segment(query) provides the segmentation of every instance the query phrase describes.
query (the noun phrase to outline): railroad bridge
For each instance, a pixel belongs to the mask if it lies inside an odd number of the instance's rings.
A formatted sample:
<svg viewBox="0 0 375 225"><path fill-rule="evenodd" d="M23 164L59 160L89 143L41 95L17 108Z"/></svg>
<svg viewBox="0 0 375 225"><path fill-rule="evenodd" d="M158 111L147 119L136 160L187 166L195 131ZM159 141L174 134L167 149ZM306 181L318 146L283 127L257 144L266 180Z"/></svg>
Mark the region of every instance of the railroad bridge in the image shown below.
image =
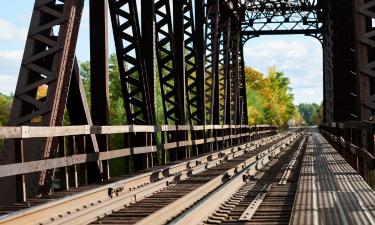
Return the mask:
<svg viewBox="0 0 375 225"><path fill-rule="evenodd" d="M35 0L10 118L9 126L0 128L0 138L5 139L4 149L0 153L0 224L265 224L289 224L293 225L324 224L375 224L374 116L375 104L375 35L374 31L375 0L86 0ZM280 35L284 34L305 34L321 42L323 51L324 123L317 127L302 127L282 131L271 125L248 125L243 50L245 42L263 35ZM123 125L111 126L109 111L109 90L111 86L108 73L108 30L113 33L126 118ZM90 18L90 93L91 105L87 102L75 53L78 33L84 3L89 4ZM115 161L132 163L134 171L122 171L120 176L112 177L109 168ZM165 124L156 124L155 98L161 96ZM108 143L113 135L121 135L124 139L123 148L113 149ZM42 86L47 89L45 96L37 96L38 90ZM69 117L69 126L63 123L64 115ZM160 93L155 91L156 85L160 85Z"/></svg>

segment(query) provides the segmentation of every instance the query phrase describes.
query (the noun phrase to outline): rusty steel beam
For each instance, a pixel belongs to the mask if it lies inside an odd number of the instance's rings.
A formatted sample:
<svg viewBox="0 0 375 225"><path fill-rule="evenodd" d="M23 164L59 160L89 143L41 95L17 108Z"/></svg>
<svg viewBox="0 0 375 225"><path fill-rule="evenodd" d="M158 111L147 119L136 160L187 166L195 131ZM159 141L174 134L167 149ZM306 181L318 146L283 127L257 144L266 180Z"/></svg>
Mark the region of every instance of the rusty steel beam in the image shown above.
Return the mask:
<svg viewBox="0 0 375 225"><path fill-rule="evenodd" d="M347 24L354 24L352 13L352 5L351 1L347 1L344 3L340 3L336 1L331 3L331 10L332 30L333 34L332 38L333 46L333 63L332 71L333 79L333 120L337 122L342 121L359 120L359 114L357 110L358 94L356 87L356 75L354 74L356 70L354 48L355 48L354 37L354 27ZM343 19L342 12L346 15Z"/></svg>
<svg viewBox="0 0 375 225"><path fill-rule="evenodd" d="M150 6L151 2L141 2L143 13L146 14L143 21L147 20L146 25L142 26L142 31L139 25L138 6L136 0L111 0L109 3L113 30L114 34L119 70L124 102L125 112L127 120L127 124L150 125L155 124L155 111L153 89L153 64L152 60L153 52L153 32L152 17L147 10L154 10ZM150 145L152 141L152 135L144 134L132 134L125 136L125 140L129 142L129 146L137 146ZM148 159L152 156L148 154L133 157L134 163L134 168L137 170L149 167ZM147 33L142 40L141 32ZM145 46L149 50L144 50Z"/></svg>
<svg viewBox="0 0 375 225"><path fill-rule="evenodd" d="M195 15L194 19L195 23L194 32L195 32L194 39L196 58L195 64L196 66L197 91L198 99L199 99L198 104L200 116L199 115L200 120L201 120L199 124L201 125L205 124L206 118L205 120L205 115L204 103L205 105L204 96L204 75L205 71L204 58L205 52L204 45L205 47L204 31L205 17L206 19L205 10L205 0L195 0Z"/></svg>
<svg viewBox="0 0 375 225"><path fill-rule="evenodd" d="M239 105L240 103L240 111L239 116L240 114L239 124L248 124L248 116L247 101L246 84L245 75L246 77L245 71L245 67L244 50L244 46L241 41L239 48L239 76L240 100Z"/></svg>
<svg viewBox="0 0 375 225"><path fill-rule="evenodd" d="M90 65L91 109L92 119L94 125L109 125L109 89L108 52L108 17L107 12L108 8L108 4L106 0L90 0L89 10L90 12ZM98 144L100 151L109 151L109 143L108 136L104 135L97 135ZM103 161L101 167L102 178L107 179L109 178L109 166L108 161ZM101 176L90 170L88 172L88 182L97 182L101 180Z"/></svg>
<svg viewBox="0 0 375 225"><path fill-rule="evenodd" d="M373 116L375 113L375 77L374 66L375 62L374 53L375 53L374 49L375 43L374 39L375 35L374 31L373 22L375 18L374 10L375 0L370 0L366 1L362 0L353 1L355 39L355 43L357 70L357 89L359 97L358 109L360 113L360 121L373 121ZM360 171L361 171L371 187L375 187L375 169L368 169L364 160L358 160L358 166ZM375 155L375 151L373 143L373 132L363 132L361 137L362 147L368 150L371 155Z"/></svg>
<svg viewBox="0 0 375 225"><path fill-rule="evenodd" d="M373 70L373 65L375 61L373 58L373 47L375 43L373 39L375 35L373 31L372 20L375 19L373 8L372 8L375 3L375 0L366 1L362 0L354 1L354 9L356 40L356 54L357 64L359 65L358 72L358 88L360 99L361 105L360 103L361 120L371 120L374 114L375 110L375 93L373 88L374 84L375 73Z"/></svg>
<svg viewBox="0 0 375 225"><path fill-rule="evenodd" d="M219 120L218 109L218 103L219 97L217 87L218 89L218 69L219 47L219 29L220 15L219 17L220 4L218 0L211 0L207 2L206 11L205 32L205 36L204 69L204 90L205 120L206 118L205 124L211 125L216 123L213 122ZM213 151L214 146L211 144L207 146L207 151ZM215 133L211 131L206 133L206 137L212 137ZM216 110L215 112L214 107Z"/></svg>
<svg viewBox="0 0 375 225"><path fill-rule="evenodd" d="M215 119L216 121L214 111L215 101L219 100L215 96L215 85L217 77L218 71L218 59L219 21L219 1L215 0L208 1L206 16L205 44L205 100L206 120L206 124L214 124Z"/></svg>
<svg viewBox="0 0 375 225"><path fill-rule="evenodd" d="M159 0L155 2L155 18L156 40L156 52L158 67L160 84L161 88L165 120L165 124L171 125L174 124L182 124L184 120L183 107L181 100L181 96L182 92L178 93L181 89L178 75L176 74L177 66L176 64L174 35L173 31L170 4L168 0Z"/></svg>
<svg viewBox="0 0 375 225"><path fill-rule="evenodd" d="M67 0L63 2L47 1L37 0L34 5L31 21L16 89L9 124L14 126L18 125L45 126L58 126L62 124L66 102L68 97L69 86L74 60L74 55L83 4L83 0ZM53 157L56 152L57 146L57 139L47 138L39 140L29 140L25 143L26 149L25 148L24 160L28 161ZM38 195L47 193L50 189L52 176L51 171L34 174L26 176L27 197L34 197ZM14 202L16 188L8 188L15 186L11 178L0 181L0 186L2 190L9 189L10 192L0 194L2 204ZM15 162L14 141L8 141L2 154L1 158L2 164L11 162ZM42 94L41 89L47 90L45 94Z"/></svg>
<svg viewBox="0 0 375 225"><path fill-rule="evenodd" d="M72 76L70 84L66 108L69 116L70 125L93 125L93 124L88 104L85 92L82 81L80 75L79 65L77 59L75 59L73 69ZM83 137L79 139L77 137L76 141L78 153L90 153L99 152L99 148L97 140L95 135L91 134ZM89 182L96 182L100 181L101 176L100 171L100 162L95 161L86 164L83 168L85 171L80 174L83 178ZM69 153L74 155L74 152Z"/></svg>
<svg viewBox="0 0 375 225"><path fill-rule="evenodd" d="M172 12L170 4L170 0L157 0L154 5L155 9L155 22L156 44L156 55L158 66L158 70L164 114L165 124L170 125L182 125L186 122L185 103L185 79L184 54L183 7L183 3L177 3ZM184 148L178 150L169 152L171 160L176 160L185 157L187 152ZM183 132L180 134L167 134L167 138L168 142L180 140L186 138L186 134ZM172 26L172 13L173 13L173 17L174 26Z"/></svg>
<svg viewBox="0 0 375 225"><path fill-rule="evenodd" d="M180 116L180 120L178 125L186 124L187 120L187 114L190 110L185 108L191 106L186 104L187 86L188 82L185 72L191 73L190 71L186 71L187 67L186 60L185 56L187 52L185 52L189 39L187 39L189 34L186 35L185 30L190 28L184 26L189 26L189 21L192 22L189 18L185 23L185 13L189 13L192 15L190 8L190 6L186 4L188 2L180 1L173 1L173 34L174 58L175 71L174 78L174 85L177 89L175 98L177 98L179 103L177 112ZM176 159L181 159L190 157L190 153L187 148L180 148L182 149L177 149L175 153L171 153L176 155ZM186 140L189 135L185 132L179 132L177 138L180 140Z"/></svg>
<svg viewBox="0 0 375 225"><path fill-rule="evenodd" d="M333 115L333 76L332 72L333 68L333 31L332 25L333 23L331 19L331 6L327 6L325 13L325 22L323 28L323 92L324 122L329 123L334 122Z"/></svg>
<svg viewBox="0 0 375 225"><path fill-rule="evenodd" d="M245 36L275 35L294 34L317 34L321 33L322 21L322 1L298 0L300 1L269 0L246 0L241 7L244 13L241 17L242 29L242 34Z"/></svg>

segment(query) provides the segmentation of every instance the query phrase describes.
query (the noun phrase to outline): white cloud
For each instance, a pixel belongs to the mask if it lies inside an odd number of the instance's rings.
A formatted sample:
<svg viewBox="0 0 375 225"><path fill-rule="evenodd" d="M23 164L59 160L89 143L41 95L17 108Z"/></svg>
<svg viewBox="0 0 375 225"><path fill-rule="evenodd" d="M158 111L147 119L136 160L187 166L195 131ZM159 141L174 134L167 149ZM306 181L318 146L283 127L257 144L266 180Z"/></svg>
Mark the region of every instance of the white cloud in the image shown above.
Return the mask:
<svg viewBox="0 0 375 225"><path fill-rule="evenodd" d="M4 50L6 51L0 51L0 93L11 94L9 93L14 93L21 63L23 51L22 50L14 51L10 51Z"/></svg>
<svg viewBox="0 0 375 225"><path fill-rule="evenodd" d="M20 50L10 51L4 50L6 51L0 51L0 61L4 63L4 60L7 63L20 63L22 59L23 52Z"/></svg>
<svg viewBox="0 0 375 225"><path fill-rule="evenodd" d="M0 74L0 93L8 94L13 93L14 93L17 81L17 75L6 75Z"/></svg>
<svg viewBox="0 0 375 225"><path fill-rule="evenodd" d="M15 90L17 79L19 73L19 69L21 64L24 46L27 34L27 27L18 26L0 17L0 42L1 46L0 53L0 93L10 94Z"/></svg>
<svg viewBox="0 0 375 225"><path fill-rule="evenodd" d="M89 14L89 8L88 6L84 6L81 19L80 25L81 29L85 29L83 30L89 31L89 25L90 27L89 21L90 23Z"/></svg>
<svg viewBox="0 0 375 225"><path fill-rule="evenodd" d="M11 23L1 18L0 19L0 40L5 41L22 41L24 42L26 40L27 32L28 29L25 27L18 27Z"/></svg>
<svg viewBox="0 0 375 225"><path fill-rule="evenodd" d="M268 66L276 65L278 69L284 71L286 75L290 78L296 104L303 102L316 102L318 103L322 101L322 52L321 45L316 40L305 38L292 38L288 37L284 38L276 37L254 40L250 40L245 46L244 53L247 65L251 66L260 71L266 72Z"/></svg>

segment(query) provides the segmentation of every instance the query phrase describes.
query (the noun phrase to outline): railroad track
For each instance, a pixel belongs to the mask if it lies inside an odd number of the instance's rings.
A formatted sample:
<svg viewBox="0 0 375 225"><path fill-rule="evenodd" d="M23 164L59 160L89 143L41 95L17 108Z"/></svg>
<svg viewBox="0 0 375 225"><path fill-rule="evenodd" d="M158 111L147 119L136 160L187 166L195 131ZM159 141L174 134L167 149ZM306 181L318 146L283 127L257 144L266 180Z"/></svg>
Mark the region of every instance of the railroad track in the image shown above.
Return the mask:
<svg viewBox="0 0 375 225"><path fill-rule="evenodd" d="M0 224L61 224L65 223L74 224L85 224L99 220L104 221L101 217L109 218L109 215L131 205L137 205L143 199L152 202L152 198L158 194L164 196L163 201L158 201L159 206L168 205L169 201L176 199L188 193L194 192L199 186L221 176L223 176L215 181L220 184L220 179L227 179L241 169L235 166L246 167L249 156L256 155L265 156L264 149L275 148L279 146L281 140L288 140L289 142L297 137L298 133L294 132L287 132L252 142L213 153L193 158L187 161L174 163L174 164L161 167L155 167L147 171L142 171L137 174L130 175L113 179L108 182L80 187L57 193L43 199L31 199L27 201L29 202L16 204L12 206L0 208L0 213L4 214L0 218ZM177 188L181 193L174 196L172 192ZM147 210L146 202L144 210Z"/></svg>
<svg viewBox="0 0 375 225"><path fill-rule="evenodd" d="M227 184L227 187L223 186L221 191L217 191L217 193L207 197L200 205L173 220L170 224L215 224L236 225L240 224L255 225L289 224L290 219L298 183L299 173L305 149L306 141L306 136L297 141L285 151L281 153L258 173L254 176L243 176L242 179L246 182L240 182L242 177L238 177L237 185L234 180L231 184Z"/></svg>
<svg viewBox="0 0 375 225"><path fill-rule="evenodd" d="M215 190L241 173L254 173L267 163L273 155L278 153L281 149L285 148L288 144L296 139L301 134L294 134L268 144L248 152L240 156L219 165L193 177L190 179L176 183L171 187L143 200L124 208L93 223L94 224L163 224L167 223L180 214L197 203L206 196L216 191Z"/></svg>

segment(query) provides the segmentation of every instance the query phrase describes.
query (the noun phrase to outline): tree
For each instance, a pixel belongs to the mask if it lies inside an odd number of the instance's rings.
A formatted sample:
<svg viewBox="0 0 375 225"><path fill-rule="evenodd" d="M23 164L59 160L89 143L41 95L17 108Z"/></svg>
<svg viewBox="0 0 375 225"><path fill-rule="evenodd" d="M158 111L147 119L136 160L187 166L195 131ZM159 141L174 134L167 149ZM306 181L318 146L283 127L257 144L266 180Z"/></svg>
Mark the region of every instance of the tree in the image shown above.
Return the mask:
<svg viewBox="0 0 375 225"><path fill-rule="evenodd" d="M249 67L245 67L245 77L247 93L249 120L249 124L260 124L264 123L269 124L273 124L284 127L288 126L288 121L294 117L296 108L293 103L293 97L290 86L290 81L283 72L277 71L276 67L270 67L267 74L267 76Z"/></svg>
<svg viewBox="0 0 375 225"><path fill-rule="evenodd" d="M8 124L11 110L12 99L14 99L10 96L7 96L0 93L0 126L5 126ZM2 139L0 139L0 152L2 149L4 140Z"/></svg>
<svg viewBox="0 0 375 225"><path fill-rule="evenodd" d="M307 126L308 124L309 126L313 125L317 125L318 124L317 115L319 111L319 105L315 103L302 103L298 105L298 109L305 121Z"/></svg>

